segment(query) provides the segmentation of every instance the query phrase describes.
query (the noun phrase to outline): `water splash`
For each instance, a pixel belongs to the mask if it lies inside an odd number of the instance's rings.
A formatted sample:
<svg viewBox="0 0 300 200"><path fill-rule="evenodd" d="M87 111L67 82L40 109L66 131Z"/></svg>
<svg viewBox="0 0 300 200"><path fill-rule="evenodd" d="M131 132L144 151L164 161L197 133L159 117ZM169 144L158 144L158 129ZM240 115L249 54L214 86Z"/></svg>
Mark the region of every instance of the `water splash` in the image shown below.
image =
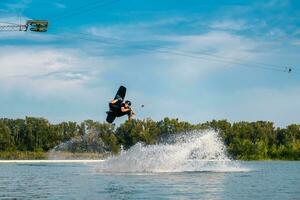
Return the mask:
<svg viewBox="0 0 300 200"><path fill-rule="evenodd" d="M201 172L206 171L219 172L240 171L245 170L239 167L238 163L231 161L226 155L225 150L226 150L224 145L219 138L217 133L213 131L206 131L202 132L196 131L198 132L183 133L170 136L164 139L164 142L153 145L145 145L141 143L138 143L126 151L123 151L117 156L109 158L99 165L97 169L98 172L109 172L113 173L126 172L194 172L196 171Z"/></svg>
<svg viewBox="0 0 300 200"><path fill-rule="evenodd" d="M56 146L48 152L48 159L54 160L61 159L101 159L109 153L111 149L107 144L106 146L100 137L99 138L99 133L94 130L90 130L84 135L79 135L74 137L67 141L63 142Z"/></svg>

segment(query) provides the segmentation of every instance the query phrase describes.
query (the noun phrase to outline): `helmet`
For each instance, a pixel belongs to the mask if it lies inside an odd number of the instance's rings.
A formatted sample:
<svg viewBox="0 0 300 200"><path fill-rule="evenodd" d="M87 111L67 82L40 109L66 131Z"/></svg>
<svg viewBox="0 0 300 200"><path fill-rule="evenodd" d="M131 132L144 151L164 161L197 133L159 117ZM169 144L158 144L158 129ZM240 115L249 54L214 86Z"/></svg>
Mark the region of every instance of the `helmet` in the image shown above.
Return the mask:
<svg viewBox="0 0 300 200"><path fill-rule="evenodd" d="M127 100L126 99L125 104L129 104L127 105L131 106L131 101Z"/></svg>

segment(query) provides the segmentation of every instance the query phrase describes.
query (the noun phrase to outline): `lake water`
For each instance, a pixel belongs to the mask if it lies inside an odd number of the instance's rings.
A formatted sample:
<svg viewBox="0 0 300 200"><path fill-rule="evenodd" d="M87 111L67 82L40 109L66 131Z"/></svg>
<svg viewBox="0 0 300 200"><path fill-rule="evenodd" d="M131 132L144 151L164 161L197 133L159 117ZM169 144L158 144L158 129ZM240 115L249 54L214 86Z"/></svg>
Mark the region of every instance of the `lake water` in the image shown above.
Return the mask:
<svg viewBox="0 0 300 200"><path fill-rule="evenodd" d="M209 131L171 135L155 145L145 145L138 143L126 151L122 151L119 155L109 158L102 162L94 163L81 162L71 163L65 163L61 161L51 161L40 163L0 163L0 199L87 199L91 200L96 199L210 199L240 200L244 199L267 200L300 200L300 162L245 162L231 161L226 155L226 149L216 132Z"/></svg>
<svg viewBox="0 0 300 200"><path fill-rule="evenodd" d="M235 199L260 199L264 200L268 199L273 200L300 199L300 162L285 162L275 161L273 162L240 162L238 166L249 170L226 172L165 172L143 173L107 173L99 172L98 167L99 163L58 163L24 164L20 163L16 164L0 164L0 199L226 199L230 200Z"/></svg>

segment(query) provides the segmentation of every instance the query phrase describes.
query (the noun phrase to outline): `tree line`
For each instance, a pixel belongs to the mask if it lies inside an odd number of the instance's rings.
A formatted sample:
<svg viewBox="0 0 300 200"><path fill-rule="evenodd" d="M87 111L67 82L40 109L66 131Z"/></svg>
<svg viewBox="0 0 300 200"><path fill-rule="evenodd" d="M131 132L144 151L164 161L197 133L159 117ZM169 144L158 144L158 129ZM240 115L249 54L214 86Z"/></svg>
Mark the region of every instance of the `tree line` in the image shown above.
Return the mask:
<svg viewBox="0 0 300 200"><path fill-rule="evenodd" d="M219 136L227 147L227 155L233 159L248 160L281 159L288 160L300 160L300 125L292 124L284 128L275 127L273 123L268 121L246 122L237 122L231 123L226 120L215 120L203 123L193 124L175 119L165 118L160 121L155 121L151 119L137 120L126 121L118 126L91 120L87 120L81 123L73 122L64 122L57 124L51 124L47 119L31 117L27 117L24 119L10 119L4 118L0 119L0 158L3 153L28 152L46 152L54 148L60 148L62 143L70 144L67 149L58 149L60 150L74 152L92 152L105 153L109 152L118 153L122 147L127 149L138 142L142 142L146 144L153 144L157 142L159 138L165 135L175 134L188 132L196 130L204 130L211 129L218 132Z"/></svg>

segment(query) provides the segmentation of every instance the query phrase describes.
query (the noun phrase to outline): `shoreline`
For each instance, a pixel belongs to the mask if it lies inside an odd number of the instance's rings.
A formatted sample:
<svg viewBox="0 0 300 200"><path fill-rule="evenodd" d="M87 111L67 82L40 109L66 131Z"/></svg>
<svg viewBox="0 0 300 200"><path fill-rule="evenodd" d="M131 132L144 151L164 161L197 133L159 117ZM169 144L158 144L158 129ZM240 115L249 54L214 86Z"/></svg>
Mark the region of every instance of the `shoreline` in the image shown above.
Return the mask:
<svg viewBox="0 0 300 200"><path fill-rule="evenodd" d="M107 158L111 156L116 154L105 152L107 153L101 153L83 152L79 153L65 152L32 152L24 151L26 152L19 151L15 151L17 152L0 152L0 163L52 163L60 163L58 162L65 163L69 163L92 162L97 162L103 161ZM294 159L272 159L269 158L265 159L237 159L233 161L254 161L252 162L259 161L265 162L272 161L300 161L300 160Z"/></svg>
<svg viewBox="0 0 300 200"><path fill-rule="evenodd" d="M13 152L0 152L0 161L7 160L58 160L102 160L108 157L112 154L110 153L103 153L83 152L79 153L65 152L37 152L23 151L25 152L19 151L15 151Z"/></svg>

